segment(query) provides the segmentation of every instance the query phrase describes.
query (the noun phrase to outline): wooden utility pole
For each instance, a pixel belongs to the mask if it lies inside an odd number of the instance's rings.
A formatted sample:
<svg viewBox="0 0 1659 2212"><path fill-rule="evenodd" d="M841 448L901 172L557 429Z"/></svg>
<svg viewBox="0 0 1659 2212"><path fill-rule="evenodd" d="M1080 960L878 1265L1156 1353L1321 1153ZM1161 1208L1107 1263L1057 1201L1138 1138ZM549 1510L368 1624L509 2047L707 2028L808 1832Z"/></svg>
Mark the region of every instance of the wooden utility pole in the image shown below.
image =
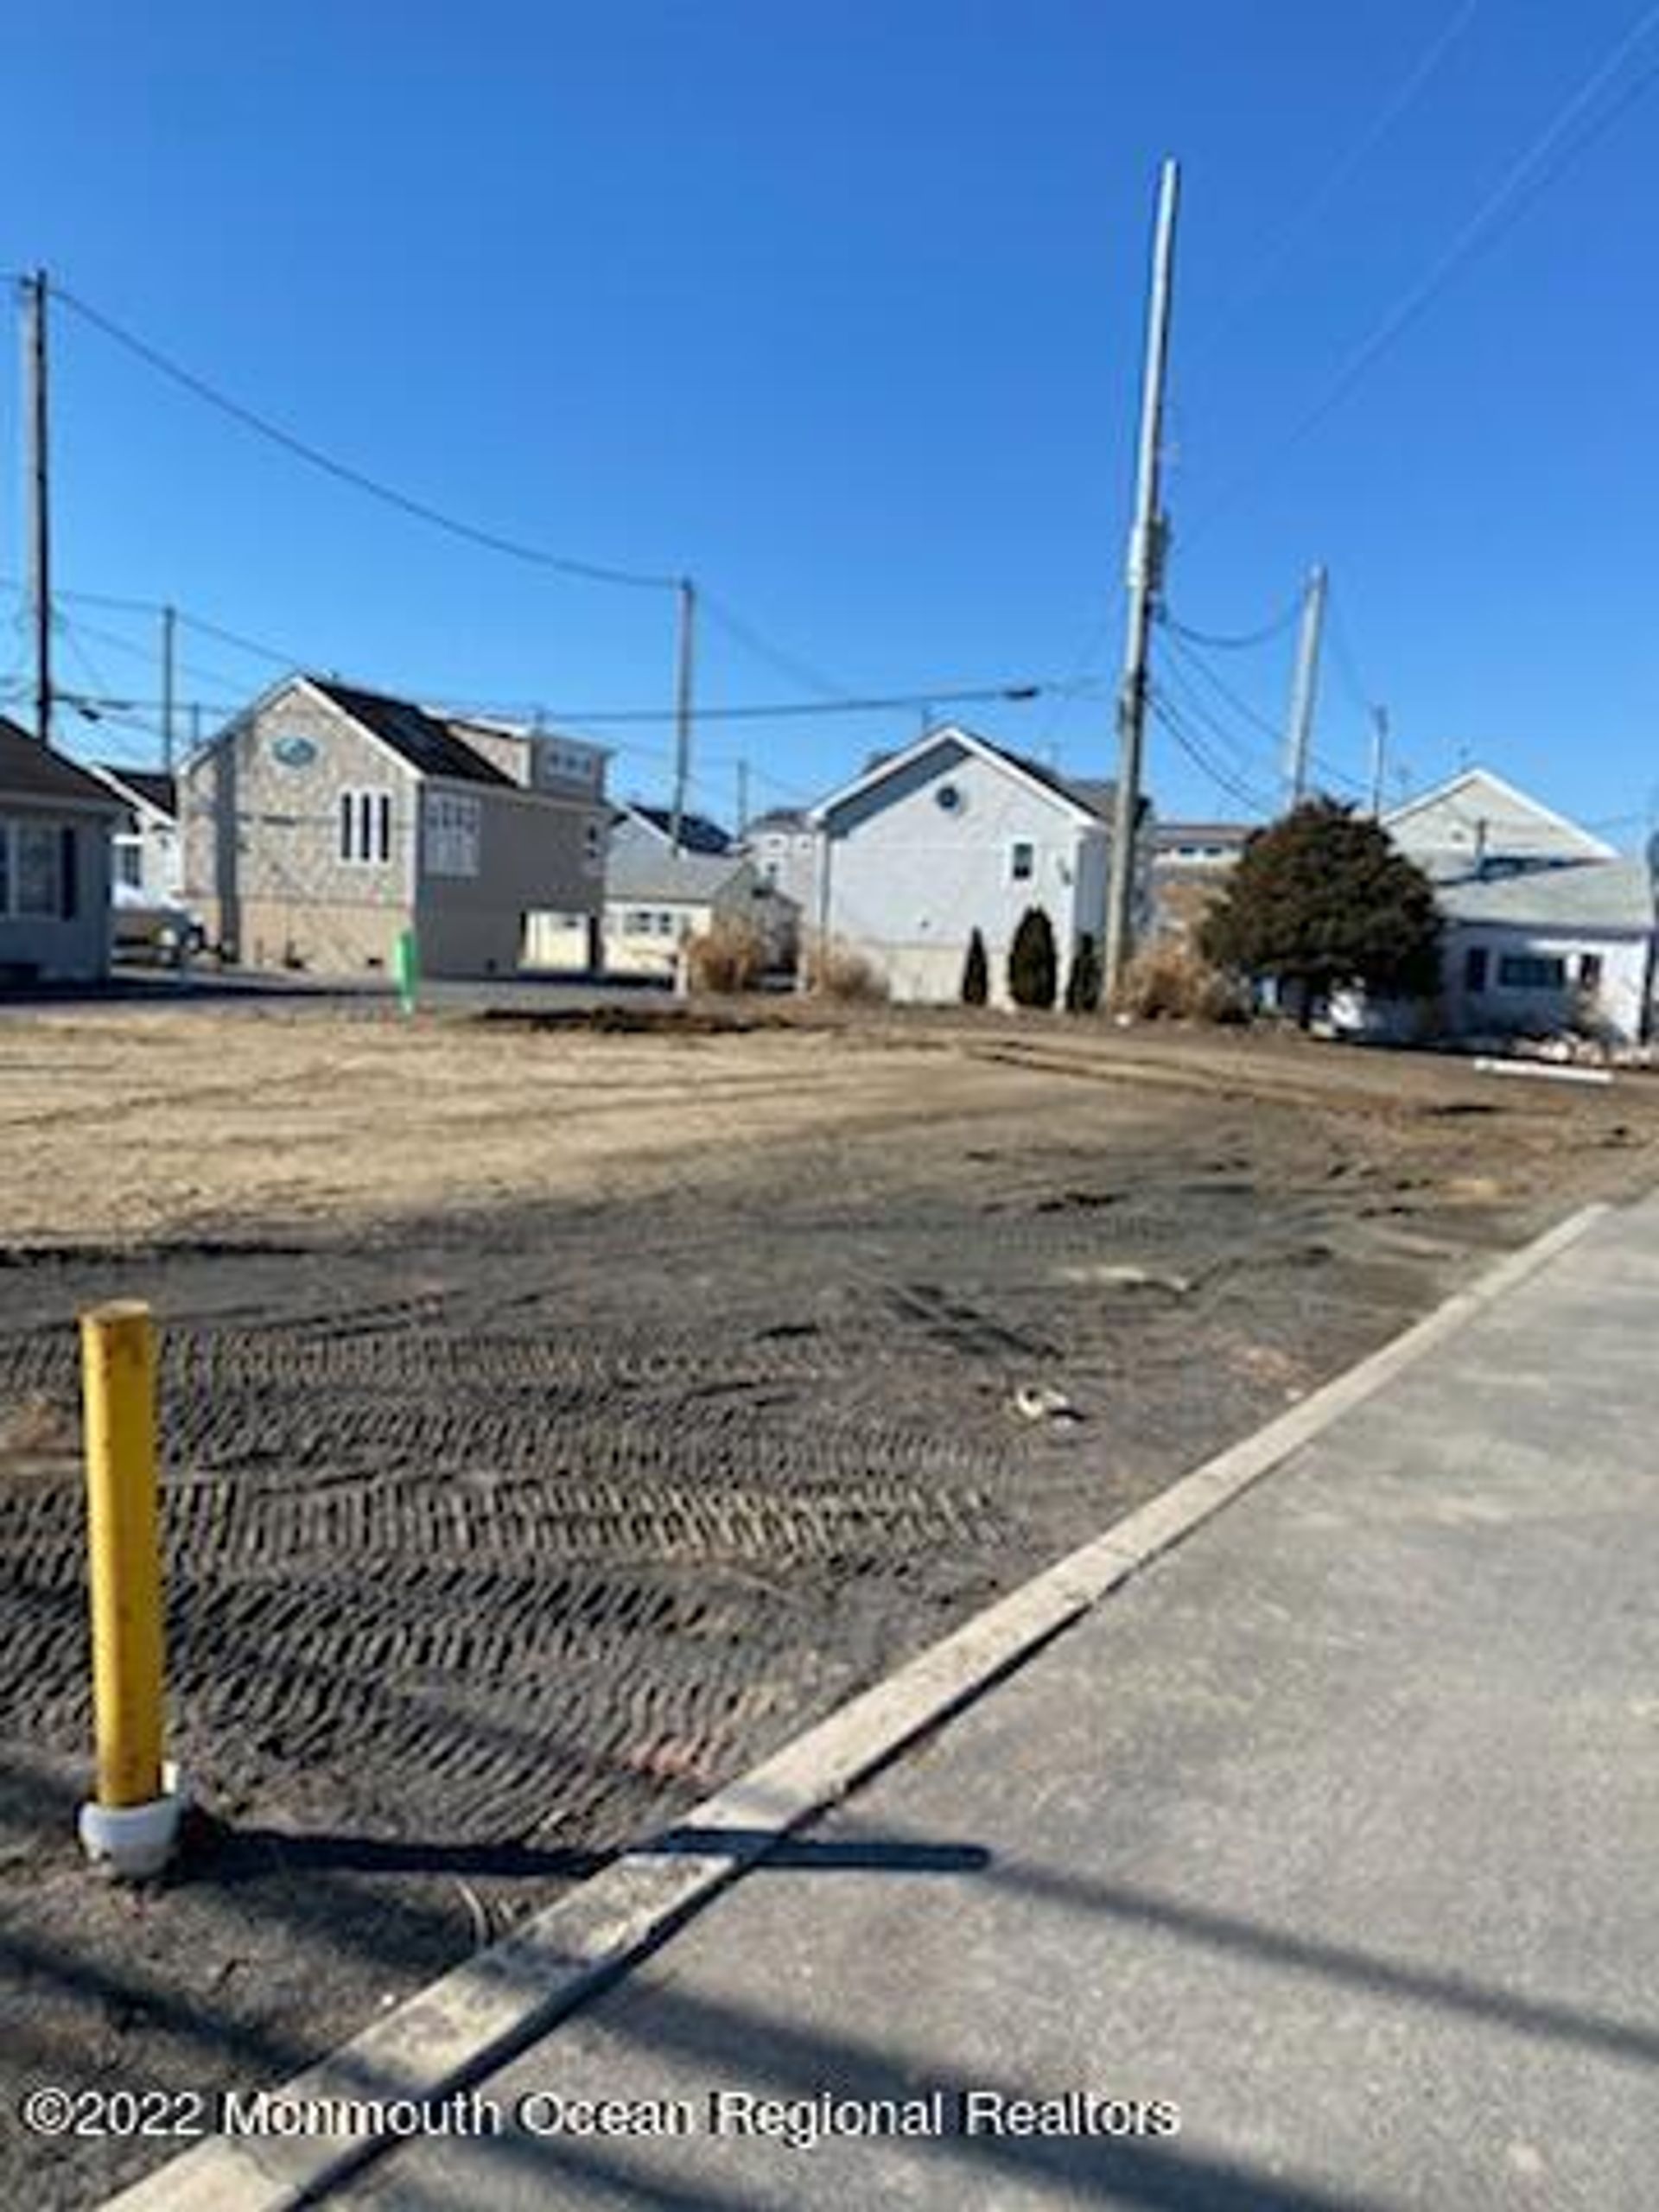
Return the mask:
<svg viewBox="0 0 1659 2212"><path fill-rule="evenodd" d="M1160 588L1166 528L1159 502L1163 394L1168 353L1174 238L1179 195L1179 164L1169 159L1163 163L1156 224L1144 367L1135 507L1128 565L1128 609L1125 657L1118 703L1119 759L1106 925L1104 987L1109 998L1118 984L1133 948L1136 851L1148 684L1147 670L1150 624Z"/></svg>
<svg viewBox="0 0 1659 2212"><path fill-rule="evenodd" d="M1389 715L1385 706L1376 705L1372 709L1373 729L1370 766L1370 811L1374 818L1380 818L1382 809L1382 798L1389 736Z"/></svg>
<svg viewBox="0 0 1659 2212"><path fill-rule="evenodd" d="M1317 697L1320 645L1328 578L1322 564L1311 571L1304 601L1296 667L1287 734L1285 772L1287 807L1294 808L1305 796Z"/></svg>
<svg viewBox="0 0 1659 2212"><path fill-rule="evenodd" d="M162 740L163 772L169 776L174 772L175 744L175 690L176 610L169 605L162 609Z"/></svg>
<svg viewBox="0 0 1659 2212"><path fill-rule="evenodd" d="M25 429L28 450L28 495L29 516L29 588L35 648L35 734L43 747L51 745L53 719L52 628L47 337L48 279L43 270L20 280L24 311Z"/></svg>
<svg viewBox="0 0 1659 2212"><path fill-rule="evenodd" d="M680 852L690 779L693 711L694 643L696 595L693 580L683 576L677 584L678 627L676 707L676 758L671 834L671 847L676 855Z"/></svg>

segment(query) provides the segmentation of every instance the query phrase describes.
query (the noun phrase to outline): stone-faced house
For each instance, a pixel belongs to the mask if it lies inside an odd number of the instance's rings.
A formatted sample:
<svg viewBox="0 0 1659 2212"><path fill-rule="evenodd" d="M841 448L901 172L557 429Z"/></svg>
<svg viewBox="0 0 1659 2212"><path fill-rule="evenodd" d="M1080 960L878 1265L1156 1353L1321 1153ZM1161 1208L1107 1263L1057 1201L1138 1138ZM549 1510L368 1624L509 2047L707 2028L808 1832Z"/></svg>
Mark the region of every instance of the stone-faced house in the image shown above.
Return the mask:
<svg viewBox="0 0 1659 2212"><path fill-rule="evenodd" d="M111 946L110 883L111 832L124 815L122 803L94 777L0 716L0 982L100 982L108 976Z"/></svg>
<svg viewBox="0 0 1659 2212"><path fill-rule="evenodd" d="M245 964L339 974L391 969L399 934L412 927L425 973L477 977L514 973L537 915L597 915L602 896L607 806L603 750L549 731L458 718L329 678L296 674L260 697L188 765L181 779L186 896L213 943Z"/></svg>
<svg viewBox="0 0 1659 2212"><path fill-rule="evenodd" d="M987 947L993 1000L1005 1002L1007 956L1017 925L1027 907L1043 908L1053 929L1064 978L1083 937L1103 946L1115 796L1110 784L1070 779L952 724L931 730L903 751L873 762L862 775L814 808L810 821L822 837L814 912L804 918L808 937L849 947L872 962L895 1000L948 1003L958 997L971 932L977 928ZM1149 920L1150 810L1143 800L1136 858L1137 936Z"/></svg>

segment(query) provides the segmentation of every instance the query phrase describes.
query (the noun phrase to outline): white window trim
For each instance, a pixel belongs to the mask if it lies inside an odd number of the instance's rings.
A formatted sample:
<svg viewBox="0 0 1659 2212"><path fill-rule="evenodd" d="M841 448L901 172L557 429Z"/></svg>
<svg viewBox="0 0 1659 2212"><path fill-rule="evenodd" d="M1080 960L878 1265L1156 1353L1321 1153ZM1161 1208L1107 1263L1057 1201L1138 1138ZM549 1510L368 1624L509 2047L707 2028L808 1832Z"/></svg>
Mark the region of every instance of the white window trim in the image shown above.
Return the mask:
<svg viewBox="0 0 1659 2212"><path fill-rule="evenodd" d="M337 856L342 865L353 867L384 867L391 864L392 796L390 785L362 786L342 786L338 793L336 829Z"/></svg>

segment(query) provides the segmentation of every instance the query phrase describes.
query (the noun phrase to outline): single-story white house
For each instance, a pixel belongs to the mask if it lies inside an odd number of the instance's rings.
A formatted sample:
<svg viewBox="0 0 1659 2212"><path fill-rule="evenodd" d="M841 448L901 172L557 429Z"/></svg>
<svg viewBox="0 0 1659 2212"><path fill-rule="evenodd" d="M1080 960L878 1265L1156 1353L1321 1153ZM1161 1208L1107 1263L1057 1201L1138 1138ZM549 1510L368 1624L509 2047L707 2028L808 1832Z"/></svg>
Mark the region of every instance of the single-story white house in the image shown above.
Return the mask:
<svg viewBox="0 0 1659 2212"><path fill-rule="evenodd" d="M760 933L769 967L785 968L795 958L798 940L798 908L761 880L751 859L742 854L679 851L644 840L613 845L608 863L603 918L603 966L607 974L674 978L682 944L723 923L745 924Z"/></svg>
<svg viewBox="0 0 1659 2212"><path fill-rule="evenodd" d="M1476 767L1382 817L1393 841L1432 879L1444 923L1440 1001L1433 1009L1365 1004L1358 994L1338 994L1332 1011L1338 1027L1383 1036L1414 1033L1426 1020L1447 1036L1544 1036L1573 1031L1623 1045L1645 1042L1653 1033L1656 942L1654 870L1650 860L1621 856L1600 838L1484 769Z"/></svg>
<svg viewBox="0 0 1659 2212"><path fill-rule="evenodd" d="M1447 1026L1456 1033L1547 1034L1573 1028L1625 1045L1645 1041L1651 1032L1655 977L1656 916L1654 880L1646 860L1618 858L1567 863L1440 885L1437 894L1446 922L1442 980Z"/></svg>
<svg viewBox="0 0 1659 2212"><path fill-rule="evenodd" d="M1112 785L1071 779L953 724L931 729L906 748L874 762L812 810L810 825L822 835L815 912L805 917L809 934L861 953L879 970L894 1000L939 1003L958 999L971 934L977 928L986 946L993 1001L1006 1003L1007 954L1025 911L1041 907L1054 931L1063 980L1084 937L1103 947L1114 801ZM1150 806L1143 800L1136 860L1136 931L1143 932L1150 919Z"/></svg>

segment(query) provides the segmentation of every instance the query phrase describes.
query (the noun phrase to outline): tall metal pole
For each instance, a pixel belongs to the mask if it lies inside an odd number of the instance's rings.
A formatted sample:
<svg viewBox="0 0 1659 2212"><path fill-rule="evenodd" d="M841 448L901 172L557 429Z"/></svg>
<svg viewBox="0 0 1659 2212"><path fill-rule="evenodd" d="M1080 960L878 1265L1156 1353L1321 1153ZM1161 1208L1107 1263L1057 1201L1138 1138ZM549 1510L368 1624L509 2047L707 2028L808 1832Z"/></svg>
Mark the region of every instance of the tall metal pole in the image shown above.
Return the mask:
<svg viewBox="0 0 1659 2212"><path fill-rule="evenodd" d="M1133 947L1136 849L1147 695L1147 664L1150 625L1160 584L1166 525L1158 505L1163 397L1168 350L1174 238L1179 195L1179 166L1172 158L1163 163L1158 207L1144 366L1135 509L1128 563L1128 609L1125 655L1118 704L1119 764L1110 862L1103 982L1109 997L1119 983Z"/></svg>
<svg viewBox="0 0 1659 2212"><path fill-rule="evenodd" d="M690 777L693 710L694 639L696 594L693 581L686 576L678 582L678 632L676 707L677 744L671 835L671 847L677 855L680 852Z"/></svg>
<svg viewBox="0 0 1659 2212"><path fill-rule="evenodd" d="M749 813L749 765L746 758L739 758L736 766L736 785L737 833L740 839L743 838L747 832Z"/></svg>
<svg viewBox="0 0 1659 2212"><path fill-rule="evenodd" d="M1299 647L1287 735L1285 776L1288 808L1297 805L1305 795L1317 696L1320 645L1328 578L1322 564L1311 572L1304 601Z"/></svg>
<svg viewBox="0 0 1659 2212"><path fill-rule="evenodd" d="M1389 728L1388 710L1384 706L1377 705L1372 709L1373 729L1370 766L1370 813L1374 818L1380 818L1382 809L1382 798Z"/></svg>
<svg viewBox="0 0 1659 2212"><path fill-rule="evenodd" d="M29 514L29 585L35 658L35 734L43 747L51 745L53 716L52 631L47 339L48 279L43 270L21 280L24 319L25 425L28 447L28 491Z"/></svg>
<svg viewBox="0 0 1659 2212"><path fill-rule="evenodd" d="M162 764L164 772L171 776L174 770L175 746L175 720L176 626L176 610L168 604L162 611Z"/></svg>

